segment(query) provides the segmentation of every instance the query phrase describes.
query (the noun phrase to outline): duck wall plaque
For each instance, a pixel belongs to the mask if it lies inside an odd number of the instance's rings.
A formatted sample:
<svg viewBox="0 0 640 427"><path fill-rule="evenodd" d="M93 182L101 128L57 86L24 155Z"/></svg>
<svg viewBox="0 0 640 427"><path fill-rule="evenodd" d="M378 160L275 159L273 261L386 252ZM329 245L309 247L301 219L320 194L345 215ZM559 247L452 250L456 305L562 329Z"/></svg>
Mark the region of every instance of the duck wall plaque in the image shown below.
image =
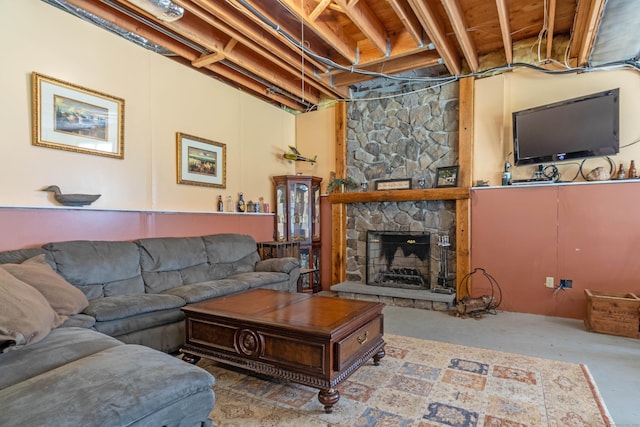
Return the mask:
<svg viewBox="0 0 640 427"><path fill-rule="evenodd" d="M58 186L52 185L42 189L42 191L50 192L54 193L54 197L56 201L65 206L82 206L89 205L99 198L101 194L94 195L88 194L63 194Z"/></svg>

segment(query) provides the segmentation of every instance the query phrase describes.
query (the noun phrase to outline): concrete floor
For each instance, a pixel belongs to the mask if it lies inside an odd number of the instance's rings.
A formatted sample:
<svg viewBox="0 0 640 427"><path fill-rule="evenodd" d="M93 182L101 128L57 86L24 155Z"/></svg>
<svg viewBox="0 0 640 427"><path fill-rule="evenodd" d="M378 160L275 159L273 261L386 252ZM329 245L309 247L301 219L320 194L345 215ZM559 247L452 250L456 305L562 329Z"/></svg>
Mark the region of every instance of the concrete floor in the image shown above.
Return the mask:
<svg viewBox="0 0 640 427"><path fill-rule="evenodd" d="M594 378L616 427L640 427L640 339L620 337L586 331L583 322L578 320L526 314L499 312L495 315L488 314L480 319L455 317L443 312L393 306L386 306L383 311L385 318L385 333L393 334L503 351L557 360L586 364Z"/></svg>

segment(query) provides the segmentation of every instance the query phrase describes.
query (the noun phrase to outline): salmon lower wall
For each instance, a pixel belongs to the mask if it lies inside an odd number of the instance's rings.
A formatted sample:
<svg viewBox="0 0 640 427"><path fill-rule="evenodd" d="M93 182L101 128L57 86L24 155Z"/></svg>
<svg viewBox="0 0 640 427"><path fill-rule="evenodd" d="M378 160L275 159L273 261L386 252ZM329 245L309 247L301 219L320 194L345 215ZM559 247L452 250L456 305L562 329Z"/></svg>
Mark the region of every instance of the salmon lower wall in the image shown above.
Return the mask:
<svg viewBox="0 0 640 427"><path fill-rule="evenodd" d="M7 250L36 247L49 242L76 240L134 240L139 238L193 236L222 233L239 233L251 235L257 241L271 241L273 237L274 214L165 212L95 210L81 209L12 208L0 208L0 250Z"/></svg>
<svg viewBox="0 0 640 427"><path fill-rule="evenodd" d="M501 310L580 319L586 317L586 304L585 289L622 293L640 293L640 263L637 259L637 251L640 246L640 227L637 219L640 214L640 181L632 181L522 187L496 187L471 190L471 268L483 268L495 278L502 291ZM546 277L552 277L556 286L561 279L572 279L572 289L557 290L545 287ZM472 287L477 291L487 284L480 276L472 278Z"/></svg>

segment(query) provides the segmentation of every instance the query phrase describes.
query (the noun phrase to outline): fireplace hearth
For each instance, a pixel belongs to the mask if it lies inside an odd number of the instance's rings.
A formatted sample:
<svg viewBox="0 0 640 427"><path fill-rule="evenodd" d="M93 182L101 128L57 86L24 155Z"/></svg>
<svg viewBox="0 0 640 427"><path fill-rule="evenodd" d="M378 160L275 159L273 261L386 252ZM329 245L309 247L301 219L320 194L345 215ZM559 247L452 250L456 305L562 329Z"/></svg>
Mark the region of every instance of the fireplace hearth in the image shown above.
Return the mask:
<svg viewBox="0 0 640 427"><path fill-rule="evenodd" d="M366 285L412 289L430 289L430 232L375 231L367 231L366 265Z"/></svg>

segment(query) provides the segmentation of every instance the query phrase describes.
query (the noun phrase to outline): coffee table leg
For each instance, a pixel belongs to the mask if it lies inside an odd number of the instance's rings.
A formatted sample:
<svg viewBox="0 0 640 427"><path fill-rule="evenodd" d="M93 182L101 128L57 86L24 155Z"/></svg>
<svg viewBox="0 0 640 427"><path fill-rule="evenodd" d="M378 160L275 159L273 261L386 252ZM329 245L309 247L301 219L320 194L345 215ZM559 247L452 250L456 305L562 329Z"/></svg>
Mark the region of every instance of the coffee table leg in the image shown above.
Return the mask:
<svg viewBox="0 0 640 427"><path fill-rule="evenodd" d="M201 358L201 357L194 355L189 354L187 353L183 353L182 360L188 363L193 364L195 365Z"/></svg>
<svg viewBox="0 0 640 427"><path fill-rule="evenodd" d="M337 403L340 398L340 395L337 389L330 388L330 389L321 389L318 395L318 399L320 403L324 405L325 412L330 414L333 410L333 406Z"/></svg>
<svg viewBox="0 0 640 427"><path fill-rule="evenodd" d="M380 360L386 355L386 353L383 346L383 348L381 350L373 356L373 361L375 366L377 366L380 364Z"/></svg>

